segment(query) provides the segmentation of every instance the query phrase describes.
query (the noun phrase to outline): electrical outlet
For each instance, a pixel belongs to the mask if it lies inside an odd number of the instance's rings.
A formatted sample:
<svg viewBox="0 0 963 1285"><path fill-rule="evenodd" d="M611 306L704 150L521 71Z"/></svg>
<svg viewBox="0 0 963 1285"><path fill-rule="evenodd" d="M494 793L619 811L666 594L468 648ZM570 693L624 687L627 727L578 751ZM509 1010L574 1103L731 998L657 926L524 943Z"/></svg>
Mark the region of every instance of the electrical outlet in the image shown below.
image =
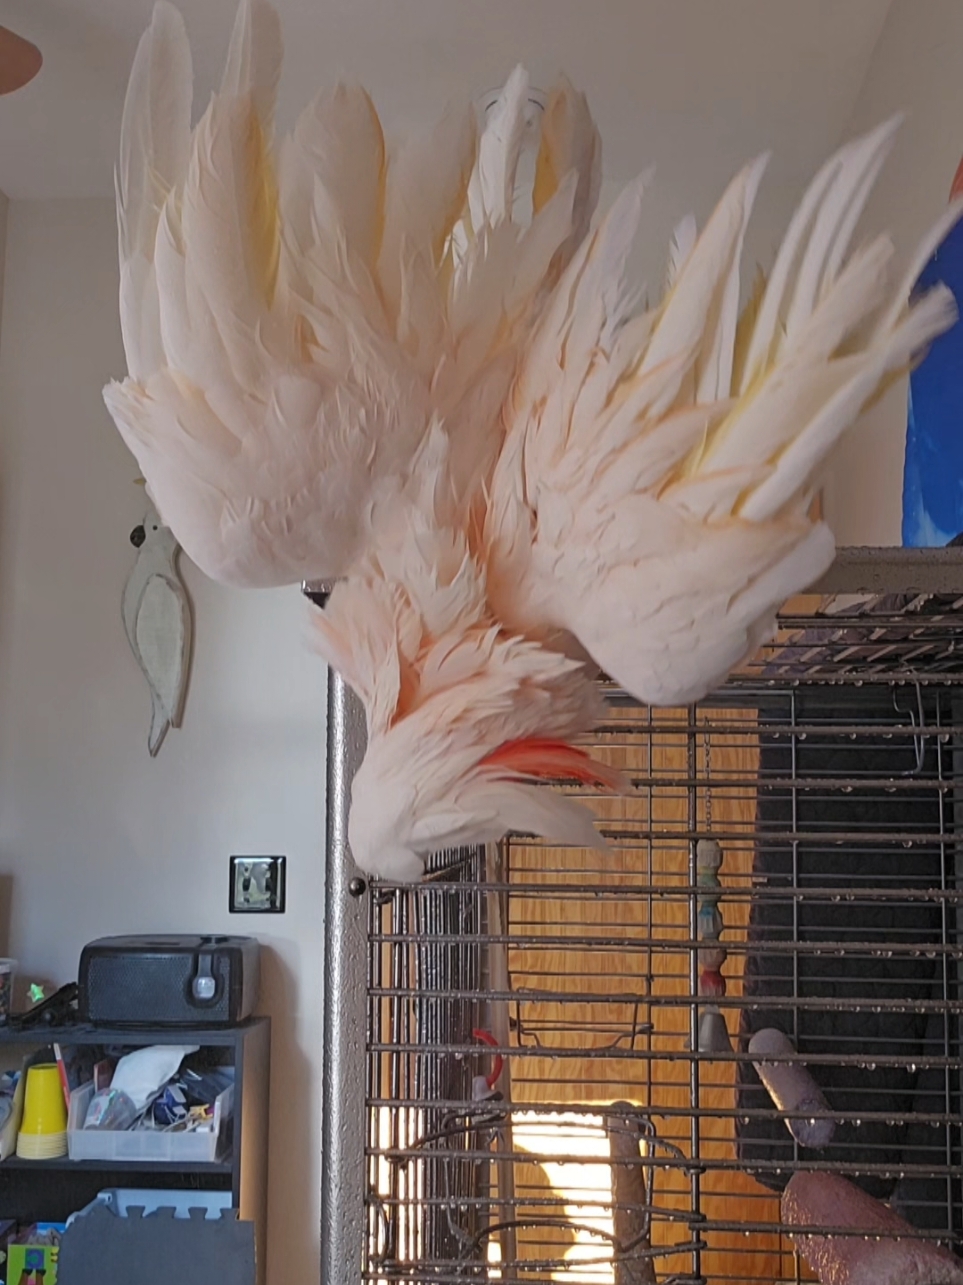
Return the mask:
<svg viewBox="0 0 963 1285"><path fill-rule="evenodd" d="M285 876L286 858L282 856L241 856L233 855L230 860L229 912L234 913L283 913L285 909Z"/></svg>

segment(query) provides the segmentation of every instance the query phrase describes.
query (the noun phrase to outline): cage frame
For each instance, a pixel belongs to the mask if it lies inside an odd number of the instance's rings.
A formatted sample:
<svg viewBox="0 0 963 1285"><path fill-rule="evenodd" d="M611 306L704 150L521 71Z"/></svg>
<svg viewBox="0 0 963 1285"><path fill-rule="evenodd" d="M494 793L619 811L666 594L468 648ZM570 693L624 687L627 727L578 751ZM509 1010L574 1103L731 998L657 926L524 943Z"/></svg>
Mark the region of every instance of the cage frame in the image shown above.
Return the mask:
<svg viewBox="0 0 963 1285"><path fill-rule="evenodd" d="M366 1228L366 1098L367 944L366 877L353 861L346 835L351 781L364 755L366 743L365 713L361 701L335 670L329 670L327 689L326 756L326 810L322 1024L324 1048L321 1083L321 1181L320 1280L326 1285L361 1285ZM829 571L806 592L816 594L910 594L963 596L963 548L916 549L855 546L840 548ZM315 582L302 585L304 595L322 606L331 585Z"/></svg>

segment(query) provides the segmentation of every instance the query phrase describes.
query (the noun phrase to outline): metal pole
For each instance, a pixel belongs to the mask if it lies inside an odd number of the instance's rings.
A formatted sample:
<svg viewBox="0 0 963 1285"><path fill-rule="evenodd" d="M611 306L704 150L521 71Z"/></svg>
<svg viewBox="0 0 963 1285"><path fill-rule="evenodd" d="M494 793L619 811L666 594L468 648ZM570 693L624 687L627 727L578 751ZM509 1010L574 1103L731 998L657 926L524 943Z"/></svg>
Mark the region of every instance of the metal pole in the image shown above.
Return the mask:
<svg viewBox="0 0 963 1285"><path fill-rule="evenodd" d="M963 774L963 733L953 730L951 756L953 787L953 822L954 836L953 889L958 893L963 887ZM963 961L958 957L952 967L952 998L958 1001L963 995ZM960 1226L960 1210L952 1208L954 1203L963 1199L959 1185L951 1193L950 1228L959 1238ZM954 1154L958 1158L963 1152L963 1129L955 1129L949 1124L946 1129L950 1137L951 1162ZM954 691L951 698L952 722L955 730L963 723L963 702L958 691ZM957 1013L954 1047L950 1050L958 1059L963 1053L963 1013ZM963 942L963 903L956 902L953 928L955 943ZM955 1098L957 1114L963 1110L963 1065L958 1070Z"/></svg>
<svg viewBox="0 0 963 1285"><path fill-rule="evenodd" d="M518 1218L516 1203L512 1117L509 1109L505 1114L504 1123L496 1135L495 1148L503 1154L496 1162L500 1222L504 1225L499 1237L502 1258L501 1273L507 1279L513 1279L519 1273L516 1230L514 1225ZM488 896L490 931L493 936L502 940L489 945L489 983L493 991L508 994L512 988L508 964L508 947L504 942L509 932L507 892L490 889ZM492 1032L499 1045L507 1049L510 1043L509 1001L499 999L491 1004ZM487 847L491 862L486 861L486 874L491 883L507 885L509 873L504 842ZM506 1104L511 1104L511 1058L506 1058L502 1074L501 1085Z"/></svg>
<svg viewBox="0 0 963 1285"><path fill-rule="evenodd" d="M322 1094L321 1282L325 1285L353 1285L361 1280L365 1231L365 1097L367 918L366 881L351 857L346 836L351 782L366 748L366 726L363 705L335 671L329 669L327 708L327 816L323 1022L324 1056Z"/></svg>
<svg viewBox="0 0 963 1285"><path fill-rule="evenodd" d="M701 1104L698 988L699 973L697 949L693 946L689 953L689 980L690 988L689 1011L690 1024L689 1039L689 1084L692 1113L690 1119L690 1144L692 1165L689 1169L692 1237L697 1246L692 1251L692 1276L702 1283L702 1239L699 1225L706 1220L701 1207ZM697 711L695 705L688 709L687 756L687 772L689 780L687 791L689 834L695 836L699 829L698 798L698 747L696 737ZM698 900L695 892L689 892L689 940L695 942L698 937ZM698 883L697 840L694 836L689 844L689 886L694 889Z"/></svg>

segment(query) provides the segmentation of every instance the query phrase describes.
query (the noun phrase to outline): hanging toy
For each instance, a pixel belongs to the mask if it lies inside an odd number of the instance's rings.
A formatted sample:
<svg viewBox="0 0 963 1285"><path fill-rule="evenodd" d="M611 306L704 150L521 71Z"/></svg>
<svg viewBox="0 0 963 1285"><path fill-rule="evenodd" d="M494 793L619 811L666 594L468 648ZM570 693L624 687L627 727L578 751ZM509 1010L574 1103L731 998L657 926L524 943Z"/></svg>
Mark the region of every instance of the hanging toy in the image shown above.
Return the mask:
<svg viewBox="0 0 963 1285"><path fill-rule="evenodd" d="M720 972L728 953L719 940L725 923L717 906L723 891L718 875L723 859L722 847L713 839L702 839L697 842L696 855L697 884L699 896L697 926L700 945L698 955L699 966L698 989L700 999L715 1000L726 994L726 981ZM698 1033L698 1052L703 1053L727 1053L733 1050L723 1014L716 1004L701 1005Z"/></svg>
<svg viewBox="0 0 963 1285"><path fill-rule="evenodd" d="M476 1075L472 1081L472 1101L480 1101L500 1097L496 1084L501 1075L504 1063L502 1055L498 1053L494 1055L492 1067L488 1075ZM474 1038L492 1047L498 1047L498 1042L490 1032L475 1028L472 1032Z"/></svg>

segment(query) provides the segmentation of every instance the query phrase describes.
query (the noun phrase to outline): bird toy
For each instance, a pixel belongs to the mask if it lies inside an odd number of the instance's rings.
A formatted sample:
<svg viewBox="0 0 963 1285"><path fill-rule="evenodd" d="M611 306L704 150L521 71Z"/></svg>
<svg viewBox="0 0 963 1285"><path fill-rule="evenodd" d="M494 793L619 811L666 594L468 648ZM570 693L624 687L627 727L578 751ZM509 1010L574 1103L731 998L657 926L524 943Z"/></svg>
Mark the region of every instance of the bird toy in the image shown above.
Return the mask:
<svg viewBox="0 0 963 1285"><path fill-rule="evenodd" d="M700 999L718 999L726 994L726 981L720 971L728 953L719 940L724 924L718 904L722 894L722 887L718 875L723 859L722 847L713 839L700 839L696 849L697 885L699 892L697 927L700 944L698 954L699 969L698 992ZM708 1004L701 1007L698 1035L698 1051L702 1053L722 1053L731 1051L731 1043L724 1017L716 1004Z"/></svg>
<svg viewBox="0 0 963 1285"><path fill-rule="evenodd" d="M151 697L151 720L147 747L152 758L156 756L169 729L180 727L190 668L192 643L192 615L190 601L177 567L179 546L172 532L162 523L154 510L150 508L142 522L130 532L130 542L139 552L125 586L122 603L123 622L130 646L147 682Z"/></svg>
<svg viewBox="0 0 963 1285"><path fill-rule="evenodd" d="M496 1087L497 1082L501 1075L504 1063L503 1055L496 1053L493 1059L492 1068L488 1074L474 1077L472 1085L472 1098L476 1101L492 1098L498 1094ZM498 1041L489 1031L475 1028L472 1032L474 1038L492 1047L498 1048Z"/></svg>

